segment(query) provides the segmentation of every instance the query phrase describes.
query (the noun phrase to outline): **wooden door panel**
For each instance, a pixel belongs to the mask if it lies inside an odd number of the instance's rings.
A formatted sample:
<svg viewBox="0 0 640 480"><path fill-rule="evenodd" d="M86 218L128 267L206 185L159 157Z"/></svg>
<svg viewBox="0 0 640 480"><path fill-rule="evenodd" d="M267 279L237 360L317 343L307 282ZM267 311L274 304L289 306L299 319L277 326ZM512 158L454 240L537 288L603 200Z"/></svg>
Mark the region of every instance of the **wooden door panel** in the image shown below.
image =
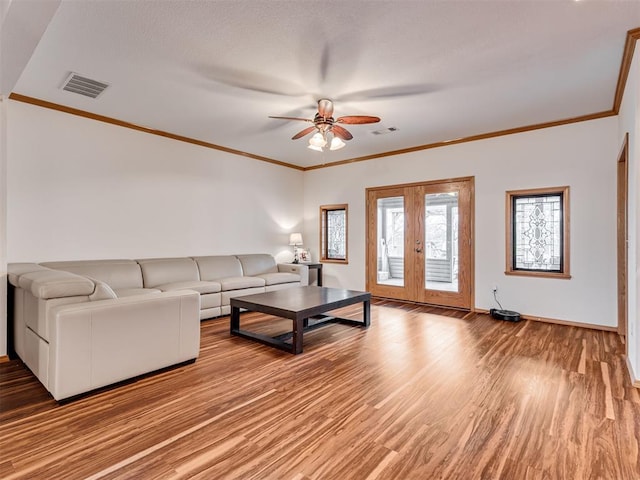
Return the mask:
<svg viewBox="0 0 640 480"><path fill-rule="evenodd" d="M403 197L405 222L404 228L405 232L405 250L406 252L407 208L407 196L411 195L410 190L402 187L392 188L371 189L367 191L367 243L366 247L367 267L367 273L366 277L367 291L371 292L374 296L404 300L413 300L413 294L407 286L408 274L407 269L411 268L405 258L402 259L403 285L389 285L380 282L378 278L378 250L379 246L378 237L378 201L382 199L388 199L398 197Z"/></svg>
<svg viewBox="0 0 640 480"><path fill-rule="evenodd" d="M428 272L429 266L441 269L438 261L429 262L426 249L416 261L422 265L423 274L417 295L418 301L425 303L449 306L459 308L471 309L473 305L472 301L473 263L472 220L473 216L472 199L473 179L466 179L458 181L448 181L440 183L425 185L420 188L419 205L421 216L425 218L426 201L427 195L445 197L449 194L453 199L457 193L457 244L454 249L452 237L447 239L448 248L446 261L453 267L453 257L458 259L457 290L451 291L435 287L439 282L431 282L427 284L425 280L430 277L434 277L437 272ZM440 282L448 288L454 285L452 277L452 282ZM425 238L425 231L420 231L420 235ZM453 220L449 218L447 225L447 231L450 227L448 223ZM421 228L427 228L423 222ZM455 236L451 231L448 235Z"/></svg>

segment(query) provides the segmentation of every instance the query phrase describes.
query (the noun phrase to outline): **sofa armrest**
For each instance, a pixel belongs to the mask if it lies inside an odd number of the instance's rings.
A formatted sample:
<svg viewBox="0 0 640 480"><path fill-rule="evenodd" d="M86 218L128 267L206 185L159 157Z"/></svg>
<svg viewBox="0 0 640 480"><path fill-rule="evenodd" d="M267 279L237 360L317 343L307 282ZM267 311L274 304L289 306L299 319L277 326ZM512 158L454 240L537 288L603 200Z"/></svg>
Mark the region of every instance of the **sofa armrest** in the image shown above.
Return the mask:
<svg viewBox="0 0 640 480"><path fill-rule="evenodd" d="M278 272L282 272L293 273L300 275L300 286L309 286L309 269L307 265L299 264L295 264L283 263L283 264L277 264Z"/></svg>
<svg viewBox="0 0 640 480"><path fill-rule="evenodd" d="M197 358L200 344L200 295L194 290L179 291L104 300L59 306L52 309L52 324L49 348L49 360L48 389L56 400L66 398L179 363Z"/></svg>

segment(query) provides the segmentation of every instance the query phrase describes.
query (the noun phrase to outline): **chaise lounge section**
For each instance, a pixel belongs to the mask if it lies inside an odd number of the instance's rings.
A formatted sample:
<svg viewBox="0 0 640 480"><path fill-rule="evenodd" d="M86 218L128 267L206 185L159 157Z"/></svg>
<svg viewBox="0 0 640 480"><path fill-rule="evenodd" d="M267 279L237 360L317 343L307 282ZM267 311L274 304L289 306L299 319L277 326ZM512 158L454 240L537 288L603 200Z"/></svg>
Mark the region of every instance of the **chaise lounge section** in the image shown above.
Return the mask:
<svg viewBox="0 0 640 480"><path fill-rule="evenodd" d="M57 401L146 373L196 359L199 352L200 320L229 314L231 297L308 284L308 267L303 265L277 264L272 256L267 254L142 259L97 260L9 264L8 269L12 303L13 341L15 351Z"/></svg>

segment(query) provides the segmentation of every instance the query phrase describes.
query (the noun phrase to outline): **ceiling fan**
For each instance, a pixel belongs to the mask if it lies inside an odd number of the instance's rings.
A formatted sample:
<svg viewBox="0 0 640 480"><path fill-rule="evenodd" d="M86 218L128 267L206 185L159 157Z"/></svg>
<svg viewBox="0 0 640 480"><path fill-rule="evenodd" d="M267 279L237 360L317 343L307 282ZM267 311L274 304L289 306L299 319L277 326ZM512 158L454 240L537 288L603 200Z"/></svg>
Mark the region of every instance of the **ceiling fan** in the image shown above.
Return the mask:
<svg viewBox="0 0 640 480"><path fill-rule="evenodd" d="M327 146L329 142L328 135L333 136L329 145L329 150L336 150L345 146L344 141L348 141L353 138L352 134L346 129L338 124L363 124L376 123L380 121L380 117L359 115L343 116L334 119L332 115L334 109L332 100L327 99L320 99L318 102L318 111L313 119L308 119L296 117L276 116L270 116L268 118L309 122L314 124L302 130L293 136L292 141L301 138L315 131L315 134L310 138L308 148L318 151L323 151L323 147Z"/></svg>

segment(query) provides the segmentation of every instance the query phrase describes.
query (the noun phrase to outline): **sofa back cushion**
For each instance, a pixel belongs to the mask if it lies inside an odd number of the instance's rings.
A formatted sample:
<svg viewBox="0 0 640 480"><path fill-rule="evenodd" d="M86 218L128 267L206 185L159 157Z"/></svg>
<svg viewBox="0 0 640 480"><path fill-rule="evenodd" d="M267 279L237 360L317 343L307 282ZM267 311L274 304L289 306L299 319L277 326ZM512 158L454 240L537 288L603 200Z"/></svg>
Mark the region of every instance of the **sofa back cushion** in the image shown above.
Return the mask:
<svg viewBox="0 0 640 480"><path fill-rule="evenodd" d="M242 267L239 260L235 256L229 255L227 256L213 256L193 257L198 267L201 280L211 281L225 278L236 277L241 277L243 274Z"/></svg>
<svg viewBox="0 0 640 480"><path fill-rule="evenodd" d="M97 260L75 261L47 262L39 264L49 268L66 271L80 275L87 276L102 281L114 289L139 288L143 288L143 281L140 267L136 261L125 259L119 259L117 260Z"/></svg>
<svg viewBox="0 0 640 480"><path fill-rule="evenodd" d="M247 254L245 255L237 255L237 257L241 263L244 276L253 276L268 273L274 273L278 271L274 256L267 254Z"/></svg>
<svg viewBox="0 0 640 480"><path fill-rule="evenodd" d="M138 261L142 271L144 286L147 288L152 288L161 285L180 282L195 281L199 281L198 267L192 258L185 257L179 258L170 258L142 259Z"/></svg>

